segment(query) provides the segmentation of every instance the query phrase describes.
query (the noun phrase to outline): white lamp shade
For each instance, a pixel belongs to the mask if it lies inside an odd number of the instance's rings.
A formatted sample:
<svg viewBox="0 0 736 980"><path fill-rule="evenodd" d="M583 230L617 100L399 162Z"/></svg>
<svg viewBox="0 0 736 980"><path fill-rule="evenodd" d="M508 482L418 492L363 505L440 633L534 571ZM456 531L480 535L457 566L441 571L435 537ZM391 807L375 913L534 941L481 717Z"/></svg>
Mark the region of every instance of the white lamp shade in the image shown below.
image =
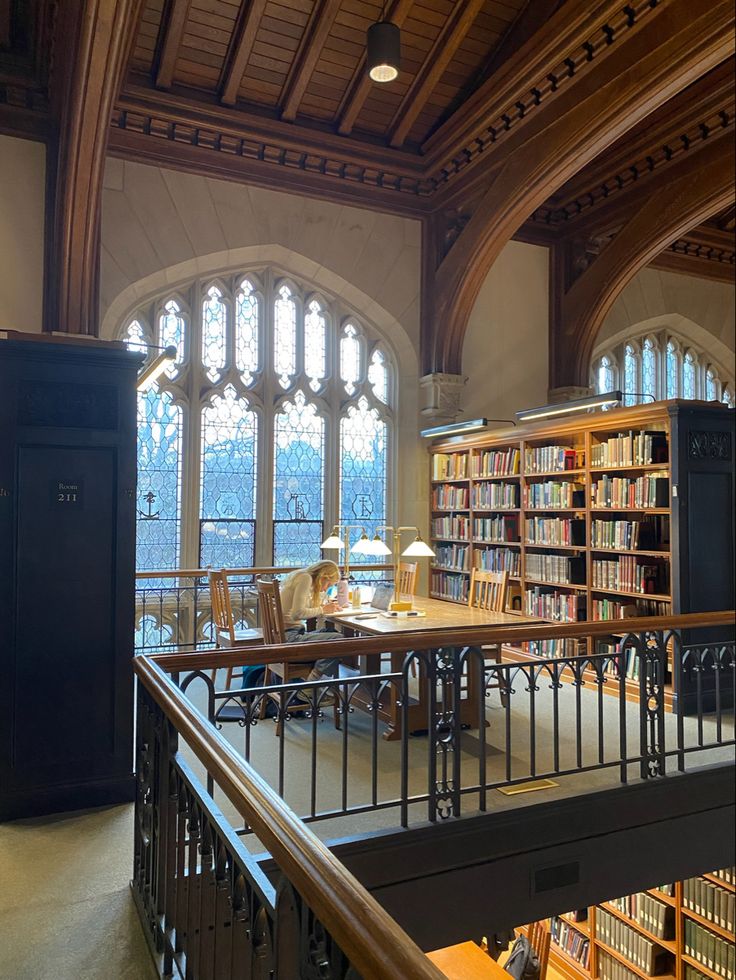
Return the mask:
<svg viewBox="0 0 736 980"><path fill-rule="evenodd" d="M376 534L373 539L366 542L365 547L364 554L379 556L391 555L391 550L381 538Z"/></svg>
<svg viewBox="0 0 736 980"><path fill-rule="evenodd" d="M323 549L338 549L340 550L344 548L344 543L338 536L333 533L321 543L320 548Z"/></svg>
<svg viewBox="0 0 736 980"><path fill-rule="evenodd" d="M402 553L403 556L408 557L435 557L435 552L418 536Z"/></svg>
<svg viewBox="0 0 736 980"><path fill-rule="evenodd" d="M370 540L364 533L355 544L350 549L351 553L356 554L366 554L371 553L367 549L370 545Z"/></svg>

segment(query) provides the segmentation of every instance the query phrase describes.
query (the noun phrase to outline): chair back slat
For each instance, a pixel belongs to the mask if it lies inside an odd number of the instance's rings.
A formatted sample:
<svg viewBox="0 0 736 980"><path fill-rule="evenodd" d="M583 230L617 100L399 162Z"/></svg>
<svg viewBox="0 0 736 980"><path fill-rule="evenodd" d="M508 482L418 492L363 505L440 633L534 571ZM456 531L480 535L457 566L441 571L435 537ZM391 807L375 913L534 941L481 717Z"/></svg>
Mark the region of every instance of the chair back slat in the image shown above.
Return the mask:
<svg viewBox="0 0 736 980"><path fill-rule="evenodd" d="M545 980L548 965L551 936L548 922L544 920L531 923L527 929L527 937L531 946L536 953L539 961L539 980Z"/></svg>
<svg viewBox="0 0 736 980"><path fill-rule="evenodd" d="M472 568L468 602L469 606L484 609L488 611L503 612L506 606L508 586L508 571L495 572Z"/></svg>
<svg viewBox="0 0 736 980"><path fill-rule="evenodd" d="M271 581L258 578L257 583L259 614L264 636L264 643L269 644L278 644L286 642L283 616L281 607L279 582L275 580Z"/></svg>
<svg viewBox="0 0 736 980"><path fill-rule="evenodd" d="M229 633L230 637L234 642L234 625L227 574L223 571L209 570L208 576L211 599L212 620L216 630Z"/></svg>
<svg viewBox="0 0 736 980"><path fill-rule="evenodd" d="M413 597L416 593L418 567L417 563L403 562L399 562L396 573L395 590L398 598L404 595Z"/></svg>

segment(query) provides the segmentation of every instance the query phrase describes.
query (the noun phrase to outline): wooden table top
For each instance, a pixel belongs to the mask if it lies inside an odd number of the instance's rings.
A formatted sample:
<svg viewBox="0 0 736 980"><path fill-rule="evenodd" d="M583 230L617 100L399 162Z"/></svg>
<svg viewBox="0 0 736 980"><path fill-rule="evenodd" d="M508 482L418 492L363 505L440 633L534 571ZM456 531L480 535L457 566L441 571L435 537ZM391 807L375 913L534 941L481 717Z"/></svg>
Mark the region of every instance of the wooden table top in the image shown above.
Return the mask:
<svg viewBox="0 0 736 980"><path fill-rule="evenodd" d="M486 954L474 942L466 942L427 953L428 958L442 971L449 980L509 980L510 976L499 964Z"/></svg>
<svg viewBox="0 0 736 980"><path fill-rule="evenodd" d="M422 597L413 597L413 607L427 615L388 618L368 605L362 607L361 611L352 609L325 616L326 620L337 624L341 623L363 634L378 635L423 631L443 630L476 626L521 626L531 623L539 623L539 619L521 614L493 612L447 601Z"/></svg>

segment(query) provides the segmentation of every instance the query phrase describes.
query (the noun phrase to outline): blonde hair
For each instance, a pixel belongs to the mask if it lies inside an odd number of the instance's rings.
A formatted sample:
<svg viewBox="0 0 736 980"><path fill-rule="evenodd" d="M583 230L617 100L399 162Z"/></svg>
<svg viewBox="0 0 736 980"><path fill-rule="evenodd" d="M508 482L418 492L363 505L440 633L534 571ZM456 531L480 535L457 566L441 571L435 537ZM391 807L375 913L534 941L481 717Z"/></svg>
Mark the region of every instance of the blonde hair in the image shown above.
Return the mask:
<svg viewBox="0 0 736 980"><path fill-rule="evenodd" d="M303 569L298 569L290 573L287 577L286 581L290 580L294 577L305 573L309 574L312 580L312 602L317 606L320 594L319 582L321 577L328 575L339 581L340 575L340 571L338 565L334 562L330 560L321 560Z"/></svg>

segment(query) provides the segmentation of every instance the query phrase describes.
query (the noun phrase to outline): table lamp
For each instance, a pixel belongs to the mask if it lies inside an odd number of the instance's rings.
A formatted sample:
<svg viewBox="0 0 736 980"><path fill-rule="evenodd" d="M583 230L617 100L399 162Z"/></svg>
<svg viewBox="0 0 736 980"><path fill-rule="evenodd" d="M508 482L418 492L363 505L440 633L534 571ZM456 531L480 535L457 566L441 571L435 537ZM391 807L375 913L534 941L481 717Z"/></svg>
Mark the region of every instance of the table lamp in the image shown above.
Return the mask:
<svg viewBox="0 0 736 980"><path fill-rule="evenodd" d="M377 528L374 536L371 540L365 532L353 547L352 552L373 555L399 555L401 533L405 531L414 531L416 535L414 541L401 552L401 557L435 557L435 552L421 539L421 534L417 526L398 526L384 525ZM402 600L397 587L399 567L397 560L394 564L394 594L389 608L393 611L410 611L412 606L411 596L408 601ZM393 532L393 548L389 548L380 536L379 531Z"/></svg>
<svg viewBox="0 0 736 980"><path fill-rule="evenodd" d="M349 545L350 531L356 529L361 531L363 537L367 537L365 527L361 525L346 525L335 525L330 534L320 545L321 550L340 550L344 551L343 562L343 572L338 584L336 601L340 608L345 608L350 604L349 597L349 586L348 582L350 570L349 555L351 550ZM344 541L340 536L341 531L344 535ZM352 551L358 553L354 545Z"/></svg>

